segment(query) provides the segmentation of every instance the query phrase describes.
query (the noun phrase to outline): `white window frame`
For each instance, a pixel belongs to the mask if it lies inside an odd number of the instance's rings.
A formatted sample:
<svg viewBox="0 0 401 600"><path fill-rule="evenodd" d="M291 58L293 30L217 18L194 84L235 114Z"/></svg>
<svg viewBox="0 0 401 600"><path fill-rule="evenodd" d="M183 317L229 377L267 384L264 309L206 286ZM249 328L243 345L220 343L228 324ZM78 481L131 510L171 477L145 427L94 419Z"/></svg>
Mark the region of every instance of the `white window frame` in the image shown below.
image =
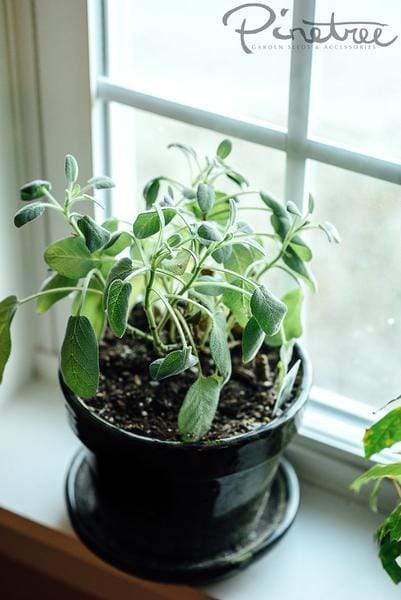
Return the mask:
<svg viewBox="0 0 401 600"><path fill-rule="evenodd" d="M401 185L401 163L388 161L379 156L364 154L349 147L327 142L310 135L308 129L309 102L311 82L312 53L293 50L291 56L288 129L261 125L176 102L119 85L108 76L104 41L107 37L104 0L81 0L67 3L63 0L33 0L21 3L3 0L6 4L15 38L13 61L20 90L29 72L33 96L23 95L16 100L16 111L21 121L22 135L31 132L31 151L26 158L22 169L27 179L38 176L60 181L60 165L67 150L76 153L80 159L82 175L88 177L94 172L110 173L109 132L109 102L115 102L286 152L285 198L304 206L308 161L312 160ZM306 413L300 437L293 450L293 460L307 480L331 481L334 488L345 487L359 471L366 466L362 458L361 432L372 422L371 407L314 386ZM65 315L60 313L45 327L41 327L38 341L42 351L37 353L36 359L39 375L50 377L57 372L57 353L61 343ZM316 0L296 0L293 17L294 25L303 17L313 20ZM52 239L59 234L59 225L48 218L37 240L37 254L41 254L51 232ZM64 86L73 72L74 89ZM350 468L336 469L339 460ZM110 212L110 198L105 209ZM392 460L390 454L383 460Z"/></svg>

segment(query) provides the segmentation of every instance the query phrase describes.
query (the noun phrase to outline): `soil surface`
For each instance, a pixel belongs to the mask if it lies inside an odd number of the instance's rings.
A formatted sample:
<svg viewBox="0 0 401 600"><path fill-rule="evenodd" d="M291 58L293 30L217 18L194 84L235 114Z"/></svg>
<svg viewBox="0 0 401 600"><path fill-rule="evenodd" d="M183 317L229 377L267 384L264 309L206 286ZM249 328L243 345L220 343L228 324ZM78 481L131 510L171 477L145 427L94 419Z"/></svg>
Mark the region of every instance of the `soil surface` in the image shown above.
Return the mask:
<svg viewBox="0 0 401 600"><path fill-rule="evenodd" d="M157 358L150 343L127 334L121 340L107 333L100 345L100 383L97 395L85 402L88 408L103 419L129 432L162 440L180 440L177 424L178 413L188 388L195 381L197 371L195 367L176 376L157 382L150 379L148 366L151 362ZM276 397L273 384L278 360L278 351L272 348L259 353L258 357L246 367L242 364L240 343L233 341L231 351L233 371L231 379L223 388L215 418L210 431L203 440L217 440L249 432L270 421L272 417L272 410ZM211 363L208 356L201 356L203 371L209 372ZM283 407L284 412L292 400ZM299 386L299 375L295 387Z"/></svg>

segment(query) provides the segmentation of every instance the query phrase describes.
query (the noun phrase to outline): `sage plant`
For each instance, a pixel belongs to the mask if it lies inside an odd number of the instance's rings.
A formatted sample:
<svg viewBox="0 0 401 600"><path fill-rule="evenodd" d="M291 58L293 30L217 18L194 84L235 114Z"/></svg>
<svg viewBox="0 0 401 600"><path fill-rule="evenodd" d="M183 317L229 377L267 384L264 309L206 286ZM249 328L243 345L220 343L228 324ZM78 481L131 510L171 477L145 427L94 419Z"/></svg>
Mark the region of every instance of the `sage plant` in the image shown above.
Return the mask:
<svg viewBox="0 0 401 600"><path fill-rule="evenodd" d="M39 292L21 300L11 295L0 303L0 379L11 351L10 326L17 308L30 301L35 301L37 312L43 314L64 297L72 295L72 307L61 351L61 372L66 385L82 399L95 396L99 382L99 343L107 327L118 339L124 336L131 345L140 339L153 346L157 358L148 366L151 379L158 380L179 375L188 369L197 369L197 378L187 391L178 415L178 426L183 441L199 441L209 430L216 411L221 390L231 376L230 343L242 343L242 361L251 364L263 344L279 348L279 361L275 381L277 399L272 414L289 398L297 374L299 360L290 368L294 340L302 335L301 312L304 285L316 288L308 265L313 255L302 234L315 229L322 229L330 242L339 242L334 225L313 223L314 204L311 196L304 212L291 201L284 205L268 193L250 189L248 181L227 162L232 149L231 141L225 139L219 144L215 156L201 160L193 148L180 144L171 144L169 148L181 151L188 160L190 177L186 183L164 176L153 178L143 191L146 206L129 225L111 217L101 224L77 210L83 202L95 203L94 191L114 187L110 177L93 177L82 188L78 183L78 166L74 157L68 154L65 160L66 190L61 203L53 196L51 183L39 179L21 187L22 207L15 216L15 226L20 227L39 218L47 211L54 211L71 226L72 234L51 244L43 254L50 273ZM268 284L270 272L279 269L287 273L296 286L281 299L272 292ZM142 329L134 325L130 317L134 303L138 303L146 316L147 326ZM256 232L241 216L249 209L260 211L260 227ZM205 372L202 356L212 361L213 368ZM225 191L226 183L236 187L235 191Z"/></svg>

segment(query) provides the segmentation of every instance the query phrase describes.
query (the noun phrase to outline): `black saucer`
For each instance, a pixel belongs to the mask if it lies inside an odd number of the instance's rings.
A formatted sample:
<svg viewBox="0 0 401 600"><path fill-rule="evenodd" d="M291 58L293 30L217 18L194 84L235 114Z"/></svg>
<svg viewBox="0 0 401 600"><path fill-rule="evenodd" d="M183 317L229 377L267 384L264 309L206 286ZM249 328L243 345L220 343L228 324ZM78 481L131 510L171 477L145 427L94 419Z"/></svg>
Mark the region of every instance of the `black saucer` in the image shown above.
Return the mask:
<svg viewBox="0 0 401 600"><path fill-rule="evenodd" d="M113 566L133 575L164 582L189 583L202 583L232 575L259 557L283 536L293 522L299 506L300 496L298 478L291 464L286 460L282 460L272 486L269 500L253 531L244 544L229 553L221 553L202 561L182 561L178 564L172 559L144 553L143 549L137 549L135 545L135 531L127 538L127 527L122 528L112 510L97 494L94 478L86 450L82 449L75 456L68 471L66 483L66 498L69 515L73 526L80 539L98 556Z"/></svg>

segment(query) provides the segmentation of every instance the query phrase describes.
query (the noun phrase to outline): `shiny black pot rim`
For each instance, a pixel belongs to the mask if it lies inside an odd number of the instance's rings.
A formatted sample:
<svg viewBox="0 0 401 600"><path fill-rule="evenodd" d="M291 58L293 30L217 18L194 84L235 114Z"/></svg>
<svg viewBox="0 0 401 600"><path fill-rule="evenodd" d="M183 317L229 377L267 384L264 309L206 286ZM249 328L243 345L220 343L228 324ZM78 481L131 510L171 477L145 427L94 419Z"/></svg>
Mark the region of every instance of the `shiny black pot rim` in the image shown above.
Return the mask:
<svg viewBox="0 0 401 600"><path fill-rule="evenodd" d="M65 385L60 370L59 375L60 383L67 400L75 410L86 413L85 417L94 422L96 422L97 426L120 438L135 440L144 444L171 447L191 449L205 449L208 447L226 447L249 442L265 436L265 434L279 427L292 418L302 407L308 399L312 381L312 368L310 360L303 346L296 342L294 348L295 352L301 360L302 368L302 379L299 391L295 400L283 414L268 423L246 433L217 440L207 441L209 440L192 443L186 443L179 441L163 440L131 433L112 424L88 409L83 400L77 396Z"/></svg>

